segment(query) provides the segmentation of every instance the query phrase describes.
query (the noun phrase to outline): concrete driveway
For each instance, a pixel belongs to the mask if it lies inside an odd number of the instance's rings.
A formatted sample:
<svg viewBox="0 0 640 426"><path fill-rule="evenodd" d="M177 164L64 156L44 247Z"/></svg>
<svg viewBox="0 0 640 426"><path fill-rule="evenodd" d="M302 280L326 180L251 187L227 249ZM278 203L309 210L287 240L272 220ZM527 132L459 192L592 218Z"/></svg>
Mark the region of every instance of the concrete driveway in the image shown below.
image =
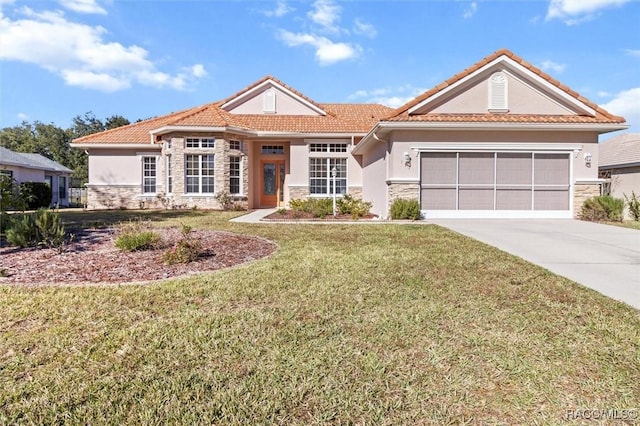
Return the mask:
<svg viewBox="0 0 640 426"><path fill-rule="evenodd" d="M445 219L429 221L501 249L570 279L610 297L640 309L640 231L636 230L569 219L557 220L488 220Z"/></svg>

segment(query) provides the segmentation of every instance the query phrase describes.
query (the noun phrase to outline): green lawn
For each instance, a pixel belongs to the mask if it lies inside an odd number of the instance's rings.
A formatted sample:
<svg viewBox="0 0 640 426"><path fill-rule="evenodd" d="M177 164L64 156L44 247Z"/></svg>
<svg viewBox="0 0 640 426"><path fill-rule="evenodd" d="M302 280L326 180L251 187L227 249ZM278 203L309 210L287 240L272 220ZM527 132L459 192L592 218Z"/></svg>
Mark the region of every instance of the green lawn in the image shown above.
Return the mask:
<svg viewBox="0 0 640 426"><path fill-rule="evenodd" d="M568 409L640 409L640 312L502 252L433 225L245 225L226 222L234 213L195 212L142 213L162 225L187 223L197 228L221 229L266 237L279 242L279 252L265 260L228 270L158 284L94 288L26 288L0 287L0 423L53 424L321 424L554 424L563 423ZM117 211L105 213L65 213L65 221L92 226L127 219L139 213Z"/></svg>

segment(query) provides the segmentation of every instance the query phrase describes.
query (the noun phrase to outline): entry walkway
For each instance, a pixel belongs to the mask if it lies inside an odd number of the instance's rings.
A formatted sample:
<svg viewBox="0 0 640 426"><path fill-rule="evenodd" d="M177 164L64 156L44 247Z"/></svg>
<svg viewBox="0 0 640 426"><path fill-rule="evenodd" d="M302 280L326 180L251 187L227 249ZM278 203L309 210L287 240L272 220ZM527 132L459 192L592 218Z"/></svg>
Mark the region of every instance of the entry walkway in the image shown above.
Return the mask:
<svg viewBox="0 0 640 426"><path fill-rule="evenodd" d="M484 220L449 219L429 221L501 249L570 279L610 297L640 309L640 231L631 229L570 219L558 220Z"/></svg>

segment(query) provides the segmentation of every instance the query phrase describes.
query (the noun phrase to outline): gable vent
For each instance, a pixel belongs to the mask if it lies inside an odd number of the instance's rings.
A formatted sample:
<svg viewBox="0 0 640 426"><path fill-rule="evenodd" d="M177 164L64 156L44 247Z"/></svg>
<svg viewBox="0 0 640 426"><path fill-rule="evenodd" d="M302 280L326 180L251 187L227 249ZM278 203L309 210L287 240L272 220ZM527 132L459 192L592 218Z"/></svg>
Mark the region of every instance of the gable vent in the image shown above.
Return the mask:
<svg viewBox="0 0 640 426"><path fill-rule="evenodd" d="M271 88L266 90L263 94L263 113L276 113L276 94L275 89Z"/></svg>
<svg viewBox="0 0 640 426"><path fill-rule="evenodd" d="M508 112L508 82L506 76L501 72L496 72L489 78L489 104L488 108L490 112Z"/></svg>

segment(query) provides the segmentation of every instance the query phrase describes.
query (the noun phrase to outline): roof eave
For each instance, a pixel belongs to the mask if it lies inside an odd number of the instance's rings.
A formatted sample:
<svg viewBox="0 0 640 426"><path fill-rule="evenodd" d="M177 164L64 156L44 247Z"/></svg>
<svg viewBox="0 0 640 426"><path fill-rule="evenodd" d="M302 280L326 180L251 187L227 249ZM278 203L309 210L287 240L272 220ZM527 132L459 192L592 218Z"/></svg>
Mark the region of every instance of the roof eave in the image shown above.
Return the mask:
<svg viewBox="0 0 640 426"><path fill-rule="evenodd" d="M149 143L105 143L95 142L93 143L72 143L69 145L73 148L85 149L100 148L118 148L131 149L142 148L147 149L154 148L158 149L162 148L158 145L155 146Z"/></svg>

